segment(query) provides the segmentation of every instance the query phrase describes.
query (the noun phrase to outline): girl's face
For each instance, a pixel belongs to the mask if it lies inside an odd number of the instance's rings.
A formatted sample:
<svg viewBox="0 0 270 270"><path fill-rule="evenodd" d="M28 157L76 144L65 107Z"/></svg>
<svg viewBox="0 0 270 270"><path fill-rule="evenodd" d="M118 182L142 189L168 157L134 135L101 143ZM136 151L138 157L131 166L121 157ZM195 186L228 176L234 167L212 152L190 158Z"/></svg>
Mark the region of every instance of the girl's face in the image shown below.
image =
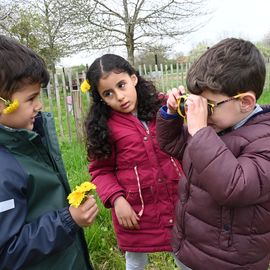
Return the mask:
<svg viewBox="0 0 270 270"><path fill-rule="evenodd" d="M3 114L2 111L5 107L3 103L4 102L0 102L0 123L6 126L17 129L25 129L32 130L36 115L42 109L42 105L39 100L40 88L40 84L36 84L28 85L23 86L23 87L13 94L11 99L13 102L16 98L19 103L19 107L15 111L8 114Z"/></svg>
<svg viewBox="0 0 270 270"><path fill-rule="evenodd" d="M137 108L137 92L135 87L137 83L138 79L136 75L134 74L130 76L129 74L124 72L118 73L111 72L107 77L101 78L98 84L98 91L103 101L114 110L120 112L125 113L129 113L136 112Z"/></svg>

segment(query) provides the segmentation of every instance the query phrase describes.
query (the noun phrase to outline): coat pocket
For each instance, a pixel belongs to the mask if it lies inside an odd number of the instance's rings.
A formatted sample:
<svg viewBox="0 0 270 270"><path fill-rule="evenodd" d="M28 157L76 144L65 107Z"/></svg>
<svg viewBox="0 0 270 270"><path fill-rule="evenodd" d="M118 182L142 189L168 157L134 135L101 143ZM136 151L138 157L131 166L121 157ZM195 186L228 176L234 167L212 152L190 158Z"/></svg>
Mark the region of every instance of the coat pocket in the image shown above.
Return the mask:
<svg viewBox="0 0 270 270"><path fill-rule="evenodd" d="M139 221L140 229L147 228L156 228L160 227L160 218L157 209L158 205L155 199L153 188L154 187L150 186L148 187L144 187L141 189L141 193L144 204L144 210L142 216L141 216ZM130 189L126 191L126 199L130 204L134 210L137 214L141 211L142 207L142 205L139 191Z"/></svg>

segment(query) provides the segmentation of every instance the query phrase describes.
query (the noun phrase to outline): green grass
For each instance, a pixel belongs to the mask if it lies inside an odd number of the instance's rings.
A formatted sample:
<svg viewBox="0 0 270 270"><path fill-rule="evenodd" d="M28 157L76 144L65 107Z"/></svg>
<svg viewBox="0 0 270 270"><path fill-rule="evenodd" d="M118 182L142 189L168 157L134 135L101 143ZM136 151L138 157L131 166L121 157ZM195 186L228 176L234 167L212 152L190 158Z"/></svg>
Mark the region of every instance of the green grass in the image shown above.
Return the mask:
<svg viewBox="0 0 270 270"><path fill-rule="evenodd" d="M110 210L104 208L99 199L96 196L100 211L96 220L91 227L85 229L85 235L87 240L90 256L96 270L125 270L125 263L124 256L117 247L116 239L114 234ZM64 141L60 143L62 153L70 184L72 188L76 185L89 179L87 155L83 144L74 140L70 143ZM156 253L150 255L149 262L150 262L146 269L149 270L168 270L177 269L174 265L173 259L171 255L166 253ZM264 92L262 96L259 100L259 104L270 104L270 90ZM59 128L57 128L57 129L59 133ZM56 125L57 127L57 120Z"/></svg>
<svg viewBox="0 0 270 270"><path fill-rule="evenodd" d="M265 89L267 90L264 90L262 95L261 96L258 101L259 104L270 104L270 89Z"/></svg>
<svg viewBox="0 0 270 270"><path fill-rule="evenodd" d="M85 229L85 233L92 262L96 270L119 270L124 269L124 258L120 251L118 250L112 224L110 210L104 208L97 196L96 197L99 207L99 213L95 221L91 227ZM71 188L72 188L81 183L90 179L88 171L88 164L86 152L83 144L75 141L71 143L64 142L60 144L62 154Z"/></svg>

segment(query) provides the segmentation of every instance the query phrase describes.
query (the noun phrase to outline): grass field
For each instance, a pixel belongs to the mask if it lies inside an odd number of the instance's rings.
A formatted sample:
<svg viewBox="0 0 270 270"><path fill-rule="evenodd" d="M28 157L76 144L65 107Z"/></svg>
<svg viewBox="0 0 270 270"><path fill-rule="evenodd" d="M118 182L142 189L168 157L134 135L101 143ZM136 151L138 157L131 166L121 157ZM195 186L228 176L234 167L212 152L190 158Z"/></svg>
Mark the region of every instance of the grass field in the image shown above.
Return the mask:
<svg viewBox="0 0 270 270"><path fill-rule="evenodd" d="M110 213L110 210L104 208L97 198L99 204L100 212L94 224L89 229L85 229L85 233L91 258L96 270L125 270L124 257L117 247L115 236L113 230ZM78 184L89 179L89 176L87 168L88 164L84 147L85 146L74 141L75 142L69 143L61 143L61 149L71 187L73 187ZM150 256L150 262L146 270L169 270L176 269L171 255L164 253L157 253ZM270 103L270 90L264 92L263 96L260 98L259 103L262 104Z"/></svg>

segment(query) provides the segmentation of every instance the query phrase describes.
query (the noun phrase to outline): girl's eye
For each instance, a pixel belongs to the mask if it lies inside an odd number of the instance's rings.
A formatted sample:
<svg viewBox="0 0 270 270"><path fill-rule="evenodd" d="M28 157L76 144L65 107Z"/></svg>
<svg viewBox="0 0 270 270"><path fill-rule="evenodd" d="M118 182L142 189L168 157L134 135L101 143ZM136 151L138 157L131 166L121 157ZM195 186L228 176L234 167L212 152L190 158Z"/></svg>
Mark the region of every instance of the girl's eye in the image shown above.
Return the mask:
<svg viewBox="0 0 270 270"><path fill-rule="evenodd" d="M118 85L119 88L124 88L125 87L125 83L124 82L120 82Z"/></svg>
<svg viewBox="0 0 270 270"><path fill-rule="evenodd" d="M108 97L112 96L112 92L110 91L105 91L103 94L104 97Z"/></svg>

